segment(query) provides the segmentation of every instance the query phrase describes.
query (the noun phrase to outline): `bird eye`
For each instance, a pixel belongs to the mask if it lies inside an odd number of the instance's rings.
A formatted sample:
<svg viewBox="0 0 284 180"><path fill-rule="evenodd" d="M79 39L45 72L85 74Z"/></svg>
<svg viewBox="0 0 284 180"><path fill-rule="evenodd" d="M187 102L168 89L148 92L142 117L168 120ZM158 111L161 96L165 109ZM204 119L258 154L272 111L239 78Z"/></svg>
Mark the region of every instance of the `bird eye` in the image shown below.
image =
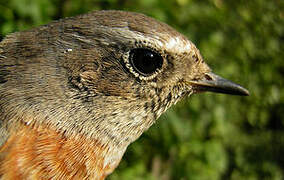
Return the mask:
<svg viewBox="0 0 284 180"><path fill-rule="evenodd" d="M143 76L148 76L152 74L162 67L163 63L163 57L159 54L158 53L148 49L141 48L137 48L130 51L130 63L134 69L136 71L140 74L145 75Z"/></svg>

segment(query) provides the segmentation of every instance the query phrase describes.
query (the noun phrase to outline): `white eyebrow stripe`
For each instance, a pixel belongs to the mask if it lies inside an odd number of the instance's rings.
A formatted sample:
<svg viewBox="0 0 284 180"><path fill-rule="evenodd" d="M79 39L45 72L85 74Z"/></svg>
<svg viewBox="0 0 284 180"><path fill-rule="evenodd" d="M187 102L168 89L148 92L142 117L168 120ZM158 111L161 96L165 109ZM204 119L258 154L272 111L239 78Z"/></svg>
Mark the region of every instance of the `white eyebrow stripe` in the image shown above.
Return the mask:
<svg viewBox="0 0 284 180"><path fill-rule="evenodd" d="M191 47L191 45L189 41L184 39L182 39L179 37L172 37L172 39L171 37L165 45L165 48L170 51L173 51L177 53L181 53L190 51Z"/></svg>

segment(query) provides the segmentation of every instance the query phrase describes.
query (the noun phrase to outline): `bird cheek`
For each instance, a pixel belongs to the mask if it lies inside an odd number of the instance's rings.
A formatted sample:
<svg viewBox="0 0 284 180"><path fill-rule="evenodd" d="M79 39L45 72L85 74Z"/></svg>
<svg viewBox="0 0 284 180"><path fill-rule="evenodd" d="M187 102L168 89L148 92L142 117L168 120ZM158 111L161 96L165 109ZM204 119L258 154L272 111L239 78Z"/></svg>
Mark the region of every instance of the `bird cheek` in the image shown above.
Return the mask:
<svg viewBox="0 0 284 180"><path fill-rule="evenodd" d="M108 74L103 74L105 75L95 72L91 72L87 71L80 74L81 80L82 83L86 90L92 91L96 94L100 94L105 96L124 97L128 97L130 92L131 86L130 88L130 83L121 78L118 78L121 76L108 76ZM110 74L114 74L113 73L110 73ZM115 74L117 74L118 73L114 73Z"/></svg>
<svg viewBox="0 0 284 180"><path fill-rule="evenodd" d="M86 71L80 74L80 75L82 83L86 84L87 83L93 83L97 81L98 79L98 75L95 73L91 71Z"/></svg>

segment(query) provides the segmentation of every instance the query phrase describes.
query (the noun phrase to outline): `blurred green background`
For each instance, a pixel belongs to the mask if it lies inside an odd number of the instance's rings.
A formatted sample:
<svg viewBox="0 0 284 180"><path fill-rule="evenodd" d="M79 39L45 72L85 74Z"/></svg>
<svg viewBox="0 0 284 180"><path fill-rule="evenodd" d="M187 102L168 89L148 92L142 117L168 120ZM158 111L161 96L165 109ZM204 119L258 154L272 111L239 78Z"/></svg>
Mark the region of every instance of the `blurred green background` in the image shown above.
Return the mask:
<svg viewBox="0 0 284 180"><path fill-rule="evenodd" d="M119 167L108 179L113 180L129 179L134 180L145 179L158 180L181 179L205 180L226 179L280 179L284 179L284 92L283 88L284 70L284 51L283 47L284 37L284 1L280 0L151 0L80 0L0 0L0 26L1 40L6 35L13 32L27 29L44 24L59 18L81 14L92 10L109 9L116 9L140 12L151 16L172 26L184 34L197 45L207 62L211 66L215 73L239 83L250 90L252 96L246 97L239 97L207 93L195 95L179 103L162 116L157 123L138 140L129 147Z"/></svg>

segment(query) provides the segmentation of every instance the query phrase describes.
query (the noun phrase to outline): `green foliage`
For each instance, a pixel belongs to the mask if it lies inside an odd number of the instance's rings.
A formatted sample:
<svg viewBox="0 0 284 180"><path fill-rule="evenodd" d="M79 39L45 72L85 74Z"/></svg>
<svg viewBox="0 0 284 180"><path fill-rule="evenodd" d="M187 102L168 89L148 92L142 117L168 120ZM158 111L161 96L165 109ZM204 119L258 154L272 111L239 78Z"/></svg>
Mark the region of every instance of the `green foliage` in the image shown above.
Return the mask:
<svg viewBox="0 0 284 180"><path fill-rule="evenodd" d="M130 146L119 167L108 179L116 180L121 179L164 179L211 179L272 179L279 180L284 178L284 93L283 88L284 66L283 34L284 30L284 1L274 0L269 1L263 0L240 1L228 0L140 0L136 1L126 0L60 0L0 0L0 31L2 35L47 23L51 20L99 9L117 9L141 12L167 23L179 30L195 43L214 72L239 83L250 90L252 96L246 97L240 97L210 94L204 94L196 95L183 101L163 115L156 124L137 141Z"/></svg>

